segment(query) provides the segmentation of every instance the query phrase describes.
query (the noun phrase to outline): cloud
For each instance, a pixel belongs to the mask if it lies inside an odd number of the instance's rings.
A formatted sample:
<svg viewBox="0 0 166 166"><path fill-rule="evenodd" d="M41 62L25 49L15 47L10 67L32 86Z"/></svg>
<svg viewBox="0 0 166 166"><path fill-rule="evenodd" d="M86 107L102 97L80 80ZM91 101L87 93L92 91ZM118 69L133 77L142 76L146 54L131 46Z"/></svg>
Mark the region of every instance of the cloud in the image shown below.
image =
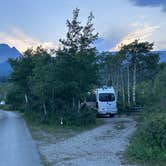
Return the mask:
<svg viewBox="0 0 166 166"><path fill-rule="evenodd" d="M126 36L124 36L118 44L115 44L117 45L109 50L112 51L118 51L122 45L128 44L132 42L137 39L137 40L141 41L145 41L149 40L149 39L152 35L154 31L158 28L158 26L154 26L146 25L147 24L143 25L138 23L133 23L132 26L136 26L137 27L136 30L133 31L128 33Z"/></svg>
<svg viewBox="0 0 166 166"><path fill-rule="evenodd" d="M109 29L102 34L101 34L99 39L94 42L96 43L94 43L100 53L102 51L107 51L111 48L115 46L119 41L131 31L131 27L128 26L124 28L125 27L119 26L111 26Z"/></svg>
<svg viewBox="0 0 166 166"><path fill-rule="evenodd" d="M162 7L163 11L166 12L166 0L129 0L132 2L137 6L143 6L158 7Z"/></svg>
<svg viewBox="0 0 166 166"><path fill-rule="evenodd" d="M24 32L17 28L12 28L10 31L10 33L4 32L0 32L0 42L3 43L9 44L9 45L13 47L13 46L17 48L18 50L22 52L26 50L28 48L34 48L34 49L38 46L42 45L44 49L45 47L46 49L55 48L55 50L58 46L55 43L51 42L44 42L34 38L24 33Z"/></svg>
<svg viewBox="0 0 166 166"><path fill-rule="evenodd" d="M166 40L159 40L161 41L156 41L154 46L154 50L162 50L166 51Z"/></svg>

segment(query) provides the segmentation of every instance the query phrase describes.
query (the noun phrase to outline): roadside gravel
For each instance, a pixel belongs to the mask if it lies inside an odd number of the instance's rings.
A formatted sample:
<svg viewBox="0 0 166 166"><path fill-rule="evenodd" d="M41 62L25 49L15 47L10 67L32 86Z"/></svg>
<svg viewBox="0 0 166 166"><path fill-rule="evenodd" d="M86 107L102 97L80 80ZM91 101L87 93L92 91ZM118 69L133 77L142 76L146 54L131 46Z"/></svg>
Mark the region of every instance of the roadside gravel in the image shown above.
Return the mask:
<svg viewBox="0 0 166 166"><path fill-rule="evenodd" d="M123 153L128 145L130 136L132 135L136 128L136 122L130 117L117 117L113 118L104 118L104 125L88 131L82 133L72 137L68 138L65 140L55 143L45 144L47 143L38 142L39 151L43 157L53 166L110 166L132 166L125 163L123 157Z"/></svg>

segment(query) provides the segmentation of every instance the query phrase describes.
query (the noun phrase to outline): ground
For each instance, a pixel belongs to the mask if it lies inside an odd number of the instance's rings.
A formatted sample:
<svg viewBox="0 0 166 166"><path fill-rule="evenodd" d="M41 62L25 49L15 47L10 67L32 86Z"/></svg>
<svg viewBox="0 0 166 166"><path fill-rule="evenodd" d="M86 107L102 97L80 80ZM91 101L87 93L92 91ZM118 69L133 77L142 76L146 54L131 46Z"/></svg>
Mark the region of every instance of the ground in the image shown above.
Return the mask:
<svg viewBox="0 0 166 166"><path fill-rule="evenodd" d="M17 113L16 112L4 111L0 110L0 166L41 166L43 165L40 158L36 145L33 139L32 138L28 128L25 122L21 116Z"/></svg>
<svg viewBox="0 0 166 166"><path fill-rule="evenodd" d="M41 135L42 133L42 138L36 138L38 146L40 152L47 164L45 165L58 166L99 166L121 166L123 165L130 166L125 160L123 154L129 142L129 139L135 130L136 123L132 117L122 116L117 116L113 118L104 118L104 124L98 127L81 133L71 130L67 130L63 132L57 132L53 134L43 132L36 135Z"/></svg>

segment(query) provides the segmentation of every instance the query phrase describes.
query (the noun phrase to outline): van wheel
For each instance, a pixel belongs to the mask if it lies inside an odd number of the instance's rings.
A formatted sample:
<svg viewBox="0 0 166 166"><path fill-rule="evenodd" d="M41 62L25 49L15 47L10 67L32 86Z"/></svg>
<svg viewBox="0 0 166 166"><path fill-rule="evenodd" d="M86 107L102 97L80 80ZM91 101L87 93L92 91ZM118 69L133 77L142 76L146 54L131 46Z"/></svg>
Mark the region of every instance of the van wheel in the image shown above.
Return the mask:
<svg viewBox="0 0 166 166"><path fill-rule="evenodd" d="M114 117L114 114L109 114L110 117Z"/></svg>

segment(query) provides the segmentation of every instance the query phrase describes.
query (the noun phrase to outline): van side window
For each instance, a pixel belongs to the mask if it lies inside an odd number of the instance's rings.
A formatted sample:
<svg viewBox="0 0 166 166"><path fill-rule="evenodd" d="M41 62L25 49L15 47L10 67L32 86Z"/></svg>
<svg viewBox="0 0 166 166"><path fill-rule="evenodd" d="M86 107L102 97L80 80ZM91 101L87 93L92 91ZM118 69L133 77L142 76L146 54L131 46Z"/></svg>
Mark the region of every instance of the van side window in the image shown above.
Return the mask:
<svg viewBox="0 0 166 166"><path fill-rule="evenodd" d="M99 96L99 101L103 102L114 101L115 101L115 95L112 93L100 93Z"/></svg>

